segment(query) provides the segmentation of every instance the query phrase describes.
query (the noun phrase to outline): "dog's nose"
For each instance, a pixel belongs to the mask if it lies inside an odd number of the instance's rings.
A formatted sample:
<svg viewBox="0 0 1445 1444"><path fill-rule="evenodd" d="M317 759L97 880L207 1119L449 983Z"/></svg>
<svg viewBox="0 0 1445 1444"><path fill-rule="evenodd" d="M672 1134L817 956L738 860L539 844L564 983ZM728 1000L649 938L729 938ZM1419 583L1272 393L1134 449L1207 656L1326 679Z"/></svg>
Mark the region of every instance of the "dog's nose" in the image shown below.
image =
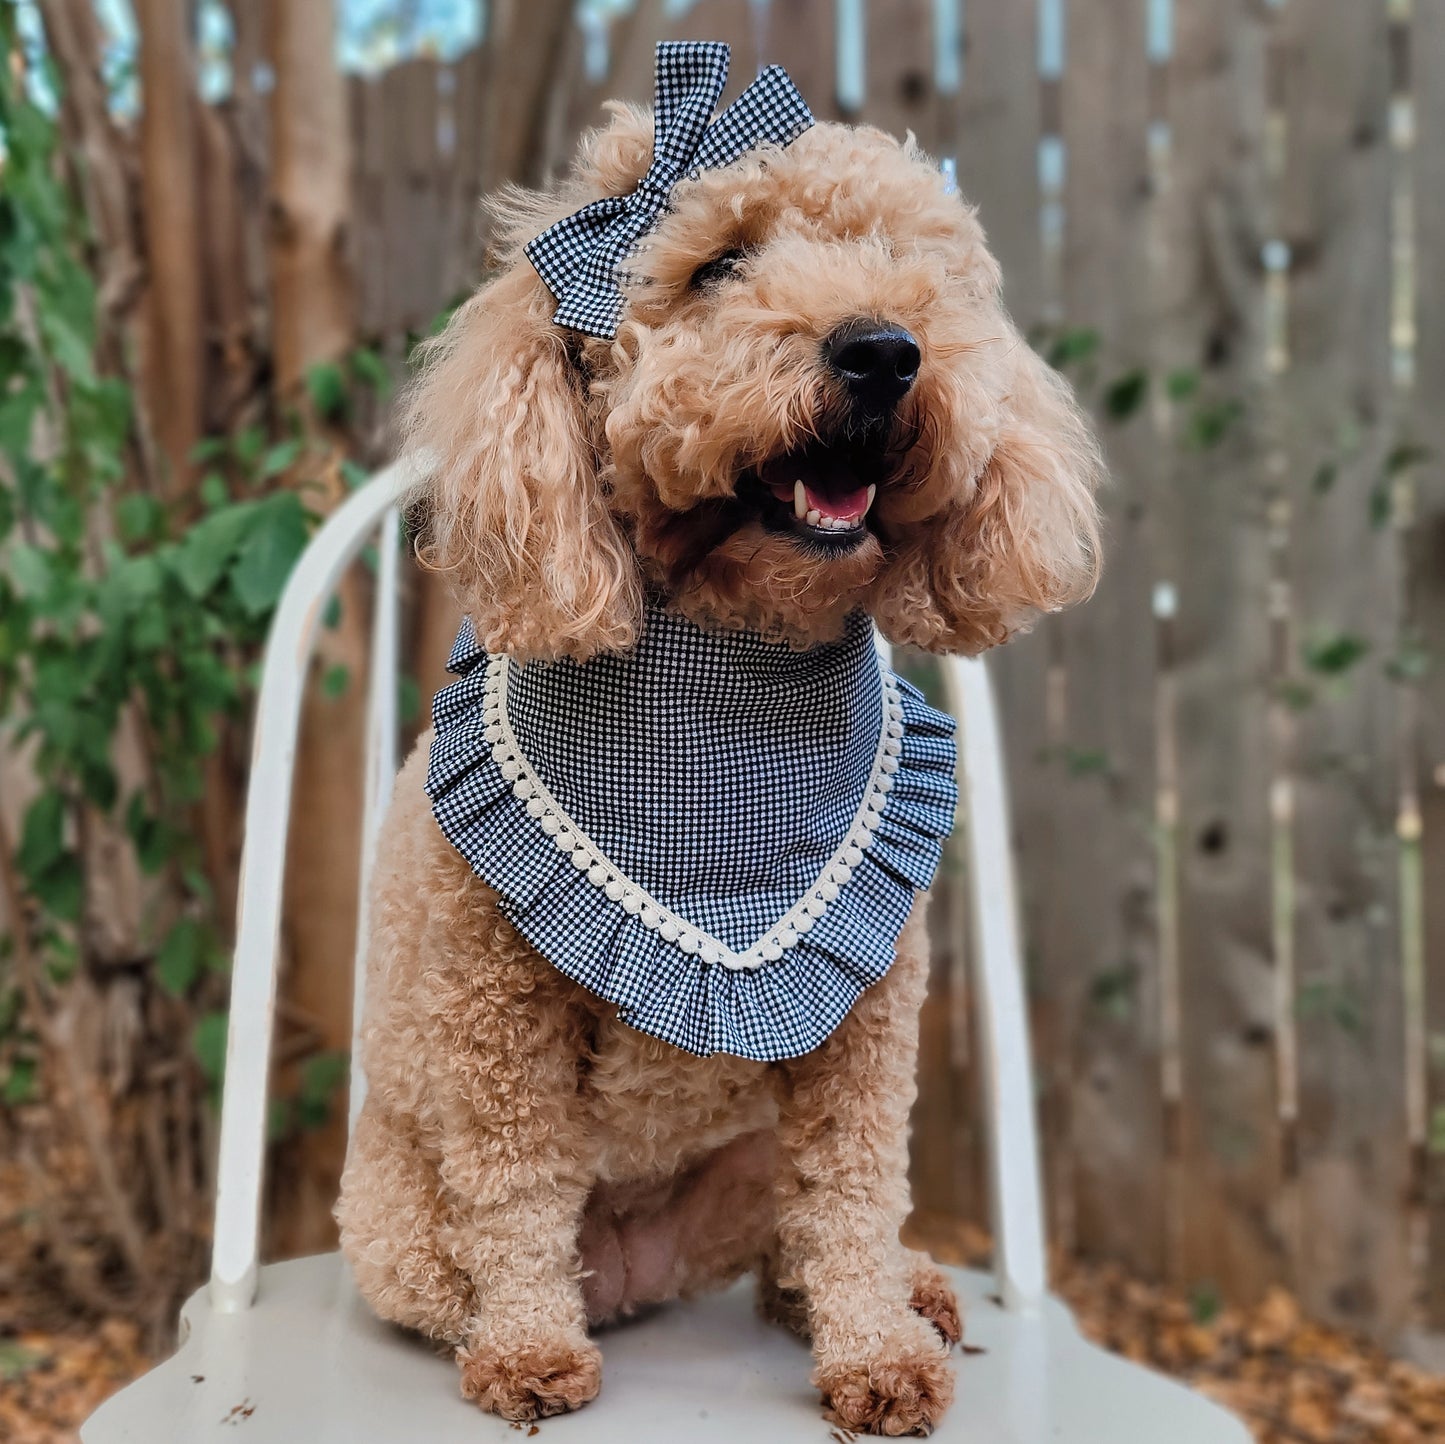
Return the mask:
<svg viewBox="0 0 1445 1444"><path fill-rule="evenodd" d="M824 341L824 355L829 368L844 382L854 399L872 410L888 410L899 402L916 380L921 360L921 352L915 339L908 331L895 324L870 320L852 320L835 329Z"/></svg>

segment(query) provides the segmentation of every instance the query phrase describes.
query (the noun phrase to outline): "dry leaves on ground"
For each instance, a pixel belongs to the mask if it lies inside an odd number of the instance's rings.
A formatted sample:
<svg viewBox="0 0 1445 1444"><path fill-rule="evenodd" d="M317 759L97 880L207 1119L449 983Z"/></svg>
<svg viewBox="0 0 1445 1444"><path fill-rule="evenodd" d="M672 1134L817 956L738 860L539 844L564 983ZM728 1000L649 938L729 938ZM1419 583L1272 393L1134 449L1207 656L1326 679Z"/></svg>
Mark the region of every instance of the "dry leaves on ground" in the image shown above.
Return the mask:
<svg viewBox="0 0 1445 1444"><path fill-rule="evenodd" d="M1056 1268L1057 1285L1086 1335L1119 1354L1177 1377L1239 1414L1251 1427L1259 1444L1441 1444L1445 1439L1445 1378L1393 1359L1363 1340L1309 1322L1288 1293L1276 1289L1251 1311L1219 1308L1207 1297L1187 1299L1170 1290L1135 1280L1115 1266L1066 1261ZM910 1242L927 1247L944 1262L977 1267L987 1261L990 1245L986 1234L951 1220L914 1217Z"/></svg>

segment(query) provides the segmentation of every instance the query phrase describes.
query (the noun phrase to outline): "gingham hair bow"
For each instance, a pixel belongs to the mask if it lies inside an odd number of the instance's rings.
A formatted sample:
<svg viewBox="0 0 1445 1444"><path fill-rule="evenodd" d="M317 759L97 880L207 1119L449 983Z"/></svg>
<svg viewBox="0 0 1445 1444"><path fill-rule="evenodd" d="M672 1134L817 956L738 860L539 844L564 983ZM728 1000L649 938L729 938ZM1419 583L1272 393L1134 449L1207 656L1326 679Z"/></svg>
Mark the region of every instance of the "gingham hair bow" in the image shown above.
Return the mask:
<svg viewBox="0 0 1445 1444"><path fill-rule="evenodd" d="M641 237L659 221L675 183L704 169L725 166L760 141L786 145L813 124L813 116L783 68L769 65L715 121L710 119L728 75L730 47L722 42L660 42L655 56L654 157L648 172L629 195L597 200L542 232L525 247L528 258L559 303L553 322L597 337L614 337L624 304L619 285L620 268Z"/></svg>

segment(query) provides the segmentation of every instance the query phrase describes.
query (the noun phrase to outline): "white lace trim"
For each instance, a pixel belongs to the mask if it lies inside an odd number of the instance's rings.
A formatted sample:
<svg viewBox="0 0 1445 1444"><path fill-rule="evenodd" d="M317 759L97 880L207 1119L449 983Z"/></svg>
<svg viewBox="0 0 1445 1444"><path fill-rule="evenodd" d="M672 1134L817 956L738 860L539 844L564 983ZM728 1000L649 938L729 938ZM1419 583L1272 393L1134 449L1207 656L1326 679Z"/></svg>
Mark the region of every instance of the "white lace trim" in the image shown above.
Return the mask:
<svg viewBox="0 0 1445 1444"><path fill-rule="evenodd" d="M880 665L882 688L882 724L869 781L848 833L812 885L781 919L740 954L663 905L617 867L574 821L546 787L524 753L512 727L508 710L509 658L496 656L488 658L483 707L485 734L493 758L518 799L558 849L569 855L572 865L626 912L684 952L732 970L751 970L777 960L821 919L846 885L872 840L899 765L903 732L903 709L895 678Z"/></svg>

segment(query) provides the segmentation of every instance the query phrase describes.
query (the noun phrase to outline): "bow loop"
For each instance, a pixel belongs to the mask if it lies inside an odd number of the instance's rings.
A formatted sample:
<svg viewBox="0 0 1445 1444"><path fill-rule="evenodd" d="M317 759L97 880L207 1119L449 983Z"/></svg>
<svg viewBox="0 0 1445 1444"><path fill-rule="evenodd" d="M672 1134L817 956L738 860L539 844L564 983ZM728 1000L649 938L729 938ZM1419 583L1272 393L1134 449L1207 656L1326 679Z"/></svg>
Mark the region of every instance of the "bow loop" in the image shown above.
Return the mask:
<svg viewBox="0 0 1445 1444"><path fill-rule="evenodd" d="M782 67L768 66L715 121L711 117L727 78L730 48L722 42L660 42L655 56L654 155L647 173L628 196L601 198L548 228L526 245L526 255L559 303L553 322L599 337L614 337L625 304L620 288L620 268L642 236L662 218L672 188L687 175L729 164L750 148L765 141L786 146L814 122L807 106Z"/></svg>

